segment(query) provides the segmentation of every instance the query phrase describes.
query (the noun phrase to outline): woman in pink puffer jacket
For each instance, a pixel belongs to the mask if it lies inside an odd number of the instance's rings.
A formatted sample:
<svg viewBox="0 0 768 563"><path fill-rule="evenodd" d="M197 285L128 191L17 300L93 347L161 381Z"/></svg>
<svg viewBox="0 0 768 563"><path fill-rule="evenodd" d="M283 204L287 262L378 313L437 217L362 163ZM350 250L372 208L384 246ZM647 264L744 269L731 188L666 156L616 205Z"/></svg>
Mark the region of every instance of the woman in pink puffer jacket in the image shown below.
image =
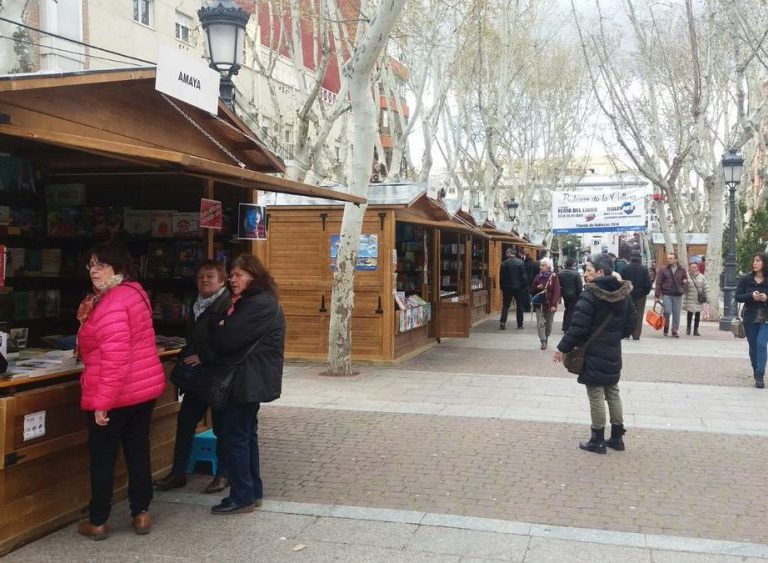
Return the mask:
<svg viewBox="0 0 768 563"><path fill-rule="evenodd" d="M148 510L153 490L151 476L149 429L155 399L162 394L165 386L165 376L157 354L149 299L140 284L130 280L131 259L126 249L117 243L103 243L93 248L88 267L94 291L81 302L78 315L81 325L78 335L78 348L85 367L81 377L82 394L81 408L89 413L89 445L91 461L91 497L88 520L81 522L78 532L95 540L106 539L108 531L106 524L111 510L114 468L120 442L122 442L129 477L129 501L134 530L139 534L150 533L151 521Z"/></svg>

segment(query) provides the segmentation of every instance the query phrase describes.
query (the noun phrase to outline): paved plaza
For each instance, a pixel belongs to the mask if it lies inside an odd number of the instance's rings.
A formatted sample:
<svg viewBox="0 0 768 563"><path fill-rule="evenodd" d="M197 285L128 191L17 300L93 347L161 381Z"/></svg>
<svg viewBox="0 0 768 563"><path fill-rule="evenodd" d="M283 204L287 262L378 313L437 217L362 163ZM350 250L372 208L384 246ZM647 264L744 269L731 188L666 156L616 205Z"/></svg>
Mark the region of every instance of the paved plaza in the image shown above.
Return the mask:
<svg viewBox="0 0 768 563"><path fill-rule="evenodd" d="M138 537L129 532L126 503L117 505L110 523L115 531L107 541L95 543L79 537L70 525L7 556L8 561L152 561L195 560L230 561L557 561L730 562L768 559L768 423L768 391L754 389L745 341L738 341L712 323L703 323L701 337L666 338L647 329L640 341L624 341L625 368L620 386L624 403L627 451L596 455L579 450L577 441L589 438L589 415L585 388L550 358L560 335L558 317L549 350L542 351L528 316L526 330L499 331L496 320L477 326L469 340L448 339L419 356L395 366L356 365L359 375L351 378L322 378L320 364L288 364L282 399L261 409L259 427L266 500L259 512L235 517L212 517L207 510L220 498L201 494L209 476L197 476L182 490L157 494L152 510L156 522L151 536Z"/></svg>

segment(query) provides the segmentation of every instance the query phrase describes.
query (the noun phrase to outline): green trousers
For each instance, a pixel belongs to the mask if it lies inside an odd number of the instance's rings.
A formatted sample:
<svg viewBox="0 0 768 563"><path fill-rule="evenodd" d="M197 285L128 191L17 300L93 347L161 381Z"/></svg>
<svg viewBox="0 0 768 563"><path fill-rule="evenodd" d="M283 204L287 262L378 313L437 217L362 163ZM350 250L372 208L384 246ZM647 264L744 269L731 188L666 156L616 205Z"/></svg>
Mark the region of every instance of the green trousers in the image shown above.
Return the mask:
<svg viewBox="0 0 768 563"><path fill-rule="evenodd" d="M606 423L606 416L605 403L607 402L610 415L610 421L612 425L623 425L623 411L618 384L602 386L593 386L587 385L587 392L589 400L592 428L598 430L604 428Z"/></svg>

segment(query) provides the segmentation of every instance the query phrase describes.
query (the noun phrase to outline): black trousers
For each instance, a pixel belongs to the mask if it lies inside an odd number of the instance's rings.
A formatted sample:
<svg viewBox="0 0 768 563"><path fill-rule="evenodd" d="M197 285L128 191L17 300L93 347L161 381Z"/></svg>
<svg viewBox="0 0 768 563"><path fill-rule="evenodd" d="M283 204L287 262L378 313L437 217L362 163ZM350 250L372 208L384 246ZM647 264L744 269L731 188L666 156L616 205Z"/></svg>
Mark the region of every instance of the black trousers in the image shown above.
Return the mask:
<svg viewBox="0 0 768 563"><path fill-rule="evenodd" d="M692 319L694 323L694 332L698 332L700 321L701 312L692 312L688 311L687 314L687 331L690 331L691 327Z"/></svg>
<svg viewBox="0 0 768 563"><path fill-rule="evenodd" d="M257 417L260 403L246 403L230 405L218 412L221 433L218 439L223 442L224 450L230 487L229 497L234 504L241 506L252 504L258 499L263 498L263 487L260 475L259 448L258 444Z"/></svg>
<svg viewBox="0 0 768 563"><path fill-rule="evenodd" d="M184 394L183 400L178 414L172 473L178 476L186 475L186 470L190 456L197 425L204 416L208 408L207 404L200 400L194 393L189 392ZM218 467L216 477L226 477L225 460L220 433L218 411L212 411L213 433L217 436L216 451Z"/></svg>
<svg viewBox="0 0 768 563"><path fill-rule="evenodd" d="M513 290L503 290L503 303L500 320L500 323L506 323L508 315L508 310L514 297L516 308L516 319L518 327L523 327L523 321L524 306L523 297L523 289L515 289Z"/></svg>
<svg viewBox="0 0 768 563"><path fill-rule="evenodd" d="M114 479L114 470L119 446L121 441L128 473L128 488L129 504L132 517L148 509L153 496L149 437L150 423L155 401L153 400L141 404L113 409L108 412L109 423L105 426L96 425L93 412L88 412L91 490L91 500L89 506L89 521L95 525L102 525L108 520L111 510Z"/></svg>
<svg viewBox="0 0 768 563"><path fill-rule="evenodd" d="M563 297L564 307L563 326L562 328L563 332L567 331L570 326L576 302L578 301L578 296L574 297Z"/></svg>

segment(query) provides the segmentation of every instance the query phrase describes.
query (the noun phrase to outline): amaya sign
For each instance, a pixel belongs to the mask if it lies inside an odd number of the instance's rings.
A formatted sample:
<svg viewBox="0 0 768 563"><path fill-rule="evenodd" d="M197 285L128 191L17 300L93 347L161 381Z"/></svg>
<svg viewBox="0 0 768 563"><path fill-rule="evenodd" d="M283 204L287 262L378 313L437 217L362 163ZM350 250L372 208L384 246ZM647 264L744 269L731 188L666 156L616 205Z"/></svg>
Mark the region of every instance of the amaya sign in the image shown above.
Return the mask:
<svg viewBox="0 0 768 563"><path fill-rule="evenodd" d="M155 86L156 90L213 114L218 114L219 84L220 78L219 73L209 67L204 60L189 56L167 45L161 45L159 51Z"/></svg>

